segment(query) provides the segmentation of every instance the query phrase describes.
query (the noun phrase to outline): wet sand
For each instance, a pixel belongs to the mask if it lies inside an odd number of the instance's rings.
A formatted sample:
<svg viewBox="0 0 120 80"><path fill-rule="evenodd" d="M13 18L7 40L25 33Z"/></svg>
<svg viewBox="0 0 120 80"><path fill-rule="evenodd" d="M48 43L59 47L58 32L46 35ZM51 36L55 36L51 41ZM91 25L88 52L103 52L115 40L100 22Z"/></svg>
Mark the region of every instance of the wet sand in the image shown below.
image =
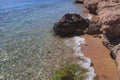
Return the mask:
<svg viewBox="0 0 120 80"><path fill-rule="evenodd" d="M107 49L107 48L103 46L102 41L101 39L95 38L91 36L85 35L80 37L86 38L85 39L86 41L86 44L84 45L82 45L82 51L86 57L92 58L91 59L94 65L95 70L97 75L97 79L100 80L119 80L118 72L117 67L114 60L112 59L109 53L111 52Z"/></svg>

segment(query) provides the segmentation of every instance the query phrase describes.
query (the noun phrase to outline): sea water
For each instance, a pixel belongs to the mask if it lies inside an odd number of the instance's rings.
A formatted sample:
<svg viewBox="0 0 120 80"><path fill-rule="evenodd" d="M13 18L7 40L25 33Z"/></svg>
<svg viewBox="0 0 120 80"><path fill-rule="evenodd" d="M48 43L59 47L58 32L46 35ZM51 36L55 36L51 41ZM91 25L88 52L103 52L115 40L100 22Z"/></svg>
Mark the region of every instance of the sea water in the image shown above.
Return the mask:
<svg viewBox="0 0 120 80"><path fill-rule="evenodd" d="M54 23L60 19L64 14L69 13L81 13L83 7L84 6L73 3L73 0L0 0L0 80L50 80L48 75L52 74L50 70L54 69L54 66L58 66L55 64L61 64L66 59L61 56L65 54L66 53L72 53L72 52L64 43L64 39L58 38L54 36L53 35L52 28Z"/></svg>

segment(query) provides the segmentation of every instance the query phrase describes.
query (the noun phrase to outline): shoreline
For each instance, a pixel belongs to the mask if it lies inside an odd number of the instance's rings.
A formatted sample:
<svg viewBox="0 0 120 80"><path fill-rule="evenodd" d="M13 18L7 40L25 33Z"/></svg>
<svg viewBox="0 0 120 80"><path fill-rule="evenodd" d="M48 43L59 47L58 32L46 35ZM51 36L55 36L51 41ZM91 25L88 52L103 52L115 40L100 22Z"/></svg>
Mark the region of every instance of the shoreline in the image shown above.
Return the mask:
<svg viewBox="0 0 120 80"><path fill-rule="evenodd" d="M104 39L102 41L103 45L107 48L108 48L110 52L108 53L111 55L115 62L117 66L119 74L119 79L120 77L120 55L119 57L120 53L120 22L119 24L120 20L120 0L89 0L91 1L87 0L84 0L84 4L85 8L87 8L88 9L90 13L97 15L99 19L96 23L100 25L94 27L94 28L98 28L98 30L102 32Z"/></svg>
<svg viewBox="0 0 120 80"><path fill-rule="evenodd" d="M92 60L89 60L94 63L90 65L94 65L96 72L98 76L94 79L101 80L119 80L119 72L118 74L119 66L119 58L120 60L119 53L120 47L119 43L120 39L119 38L120 36L119 23L118 23L120 19L119 18L119 13L115 14L112 12L111 11L112 7L111 7L112 5L114 9L112 10L119 9L118 7L119 2L104 1L102 2L101 0L101 4L104 3L104 5L100 5L99 2L99 1L100 0L96 1L93 0L93 4L92 1L84 0L84 5L87 10L88 8L88 11L86 15L81 16L83 14L69 13L65 14L59 21L54 24L53 29L56 34L64 38L67 37L73 37L74 39L74 35L79 35L80 37L78 38L81 38L80 34L86 40L86 44L82 45L82 52L81 51L81 46L78 44L81 42L79 42L74 46L78 45L78 47L74 49L77 49L75 50L73 49L74 52L72 53L76 53L83 52L84 54L79 54L80 58L81 57L85 54L86 57L88 57ZM95 37L103 38L101 39L95 38L91 36L89 35L95 35L97 36ZM109 13L110 12L108 15L104 13L104 10ZM102 37L97 35L102 34L103 34ZM114 57L115 60L111 59ZM118 63L118 69L117 67L116 63L117 65ZM86 17L86 19L83 17L84 16ZM107 3L111 3L110 5ZM90 36L86 35L86 34L90 34L88 35ZM107 18L111 17L110 18L110 19ZM113 31L112 31L113 29L115 30ZM85 64L85 62L82 63ZM112 13L112 17L111 15ZM115 27L115 29L113 28ZM79 46L79 50L78 48ZM84 67L86 67L85 65ZM115 40L116 39L118 40ZM76 40L75 41L76 43Z"/></svg>
<svg viewBox="0 0 120 80"><path fill-rule="evenodd" d="M86 79L84 80L94 80L96 77L96 73L94 67L90 64L92 64L92 62L90 58L85 56L83 52L82 54L81 48L82 46L80 45L85 44L85 39L78 36L74 36L73 38L68 38L65 42L65 44L73 50L73 56L71 57L72 61L71 59L70 63L73 63L77 65L81 68L81 67L87 70L86 74L85 72Z"/></svg>
<svg viewBox="0 0 120 80"><path fill-rule="evenodd" d="M87 77L86 80L94 80L96 76L95 70L93 66L91 66L92 62L91 59L85 56L83 52L82 54L81 48L83 47L80 45L85 44L85 39L77 36L75 37L74 38L75 44L74 42L75 45L73 49L74 50L74 54L77 55L82 59L84 60L79 61L77 64L83 67L88 70L86 73Z"/></svg>
<svg viewBox="0 0 120 80"><path fill-rule="evenodd" d="M94 67L95 70L97 75L98 80L119 80L118 71L117 67L114 60L112 59L109 53L110 51L102 45L101 39L95 38L89 35L84 35L80 37L86 38L85 39L86 41L86 45L82 45L82 51L86 57L88 57L92 60Z"/></svg>

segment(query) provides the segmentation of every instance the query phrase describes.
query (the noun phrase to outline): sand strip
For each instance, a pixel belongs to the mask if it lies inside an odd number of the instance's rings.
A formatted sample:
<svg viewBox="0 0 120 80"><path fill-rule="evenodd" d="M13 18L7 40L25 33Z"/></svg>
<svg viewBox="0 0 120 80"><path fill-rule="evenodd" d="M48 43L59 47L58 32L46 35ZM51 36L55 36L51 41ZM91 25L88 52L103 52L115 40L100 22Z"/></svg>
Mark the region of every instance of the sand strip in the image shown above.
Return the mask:
<svg viewBox="0 0 120 80"><path fill-rule="evenodd" d="M82 51L86 57L92 58L91 59L94 65L94 68L98 76L98 78L97 76L98 80L119 80L118 72L117 67L114 61L111 57L109 53L110 53L108 49L103 46L102 41L101 39L95 38L91 36L85 35L81 37L85 38L86 42L86 45L82 45Z"/></svg>

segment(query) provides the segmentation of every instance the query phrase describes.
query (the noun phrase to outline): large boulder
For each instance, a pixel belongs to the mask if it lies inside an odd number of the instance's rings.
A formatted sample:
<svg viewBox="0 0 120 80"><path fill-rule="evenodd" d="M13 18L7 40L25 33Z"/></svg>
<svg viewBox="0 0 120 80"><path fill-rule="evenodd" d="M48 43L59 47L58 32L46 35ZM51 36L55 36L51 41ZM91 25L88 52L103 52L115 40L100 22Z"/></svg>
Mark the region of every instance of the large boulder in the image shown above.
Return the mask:
<svg viewBox="0 0 120 80"><path fill-rule="evenodd" d="M58 21L60 22L55 23L53 27L54 32L58 35L63 37L70 36L74 34L76 34L80 35L84 34L84 30L88 27L88 24L86 20L82 18L79 14L68 14L70 13L66 14L62 17L63 18Z"/></svg>

